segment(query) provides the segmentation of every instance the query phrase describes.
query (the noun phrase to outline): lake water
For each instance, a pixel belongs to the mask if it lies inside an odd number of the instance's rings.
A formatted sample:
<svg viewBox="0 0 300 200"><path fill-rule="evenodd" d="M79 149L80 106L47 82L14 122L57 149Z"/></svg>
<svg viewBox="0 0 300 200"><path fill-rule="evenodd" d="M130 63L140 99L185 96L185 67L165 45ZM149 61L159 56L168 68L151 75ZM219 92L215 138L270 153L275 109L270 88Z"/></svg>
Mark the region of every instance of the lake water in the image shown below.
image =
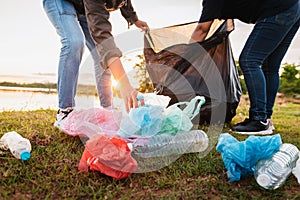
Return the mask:
<svg viewBox="0 0 300 200"><path fill-rule="evenodd" d="M19 110L24 111L41 109L50 109L57 110L58 106L58 100L57 93L47 93L39 89L41 91L31 91L26 89L22 90L24 88L14 88L17 90L9 90L9 87L0 87L0 112L6 111ZM97 96L78 95L75 99L76 105L76 109L100 108L100 104ZM113 98L113 104L114 108L120 108L123 102L122 99L117 98Z"/></svg>
<svg viewBox="0 0 300 200"><path fill-rule="evenodd" d="M52 109L56 110L58 106L58 104L57 93L34 92L26 91L18 91L0 90L0 112L4 111L19 110L25 111L32 110L41 109L39 108L48 109ZM97 97L93 96L77 96L75 100L78 108L100 107L99 102Z"/></svg>
<svg viewBox="0 0 300 200"><path fill-rule="evenodd" d="M40 108L51 109L57 109L57 95L55 94L48 94L40 92L17 91L10 91L0 90L0 113L1 111L22 110L35 110Z"/></svg>

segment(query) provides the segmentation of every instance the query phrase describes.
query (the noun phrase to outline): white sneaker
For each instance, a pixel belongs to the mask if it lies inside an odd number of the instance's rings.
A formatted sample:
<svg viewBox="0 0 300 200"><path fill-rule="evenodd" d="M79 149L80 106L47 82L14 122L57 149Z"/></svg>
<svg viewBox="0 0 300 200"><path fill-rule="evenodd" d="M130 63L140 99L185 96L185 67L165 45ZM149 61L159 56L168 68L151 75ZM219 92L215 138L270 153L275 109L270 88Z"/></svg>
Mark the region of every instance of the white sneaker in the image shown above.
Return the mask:
<svg viewBox="0 0 300 200"><path fill-rule="evenodd" d="M57 111L56 120L54 123L54 126L60 129L61 129L62 126L66 120L68 115L73 111L73 108L71 107L69 107L65 109L60 109Z"/></svg>
<svg viewBox="0 0 300 200"><path fill-rule="evenodd" d="M274 124L273 123L271 119L267 119L267 120L269 123L269 129L273 131L274 130L275 130Z"/></svg>

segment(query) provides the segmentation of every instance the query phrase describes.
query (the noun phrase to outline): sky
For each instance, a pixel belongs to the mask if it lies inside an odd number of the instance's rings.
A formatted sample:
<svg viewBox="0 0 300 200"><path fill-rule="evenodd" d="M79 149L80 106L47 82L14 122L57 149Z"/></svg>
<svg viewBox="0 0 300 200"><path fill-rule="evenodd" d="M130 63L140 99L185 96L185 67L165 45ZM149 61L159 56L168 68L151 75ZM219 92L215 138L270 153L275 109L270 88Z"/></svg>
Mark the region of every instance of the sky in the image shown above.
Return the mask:
<svg viewBox="0 0 300 200"><path fill-rule="evenodd" d="M57 35L54 28L48 19L43 9L41 0L10 0L1 2L0 13L1 28L0 37L0 75L9 74L14 74L51 73L56 74L57 70L59 54L61 46ZM201 12L201 5L202 1L194 0L177 1L171 0L153 0L149 1L143 0L131 0L140 19L147 22L150 28L157 28L189 22L196 21L199 19ZM251 29L251 25L246 25L237 21L235 30L230 34L232 47L236 60ZM128 30L126 22L119 11L111 12L111 22L113 26L113 34L116 36L132 31L138 31L134 26ZM300 45L300 35L299 31L294 41L284 60L285 62L300 63ZM136 40L143 41L142 34L137 36Z"/></svg>

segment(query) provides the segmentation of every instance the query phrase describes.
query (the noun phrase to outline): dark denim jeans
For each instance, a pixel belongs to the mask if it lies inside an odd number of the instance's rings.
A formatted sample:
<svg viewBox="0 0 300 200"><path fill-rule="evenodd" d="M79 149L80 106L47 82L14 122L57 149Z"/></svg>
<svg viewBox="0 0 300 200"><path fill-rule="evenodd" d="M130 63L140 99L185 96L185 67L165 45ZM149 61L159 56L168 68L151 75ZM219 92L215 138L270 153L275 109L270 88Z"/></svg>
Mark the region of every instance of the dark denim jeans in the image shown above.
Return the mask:
<svg viewBox="0 0 300 200"><path fill-rule="evenodd" d="M300 1L287 10L274 16L259 20L255 25L244 47L239 59L239 63L243 73L248 91L250 100L250 104L249 117L254 120L264 120L267 118L271 118L273 112L273 108L279 86L280 79L279 78L279 70L281 62L289 47L300 25Z"/></svg>
<svg viewBox="0 0 300 200"><path fill-rule="evenodd" d="M82 59L85 43L92 55L94 61L94 65L97 89L100 101L102 107L107 107L111 106L112 102L111 79L111 74L109 70L104 70L100 65L100 58L96 50L94 42L88 29L87 18L83 15L78 15L73 5L69 2L65 0L43 0L43 7L49 19L55 28L57 33L60 37L62 46L60 53L58 72L58 92L59 108L75 107L75 98L78 79L79 67Z"/></svg>

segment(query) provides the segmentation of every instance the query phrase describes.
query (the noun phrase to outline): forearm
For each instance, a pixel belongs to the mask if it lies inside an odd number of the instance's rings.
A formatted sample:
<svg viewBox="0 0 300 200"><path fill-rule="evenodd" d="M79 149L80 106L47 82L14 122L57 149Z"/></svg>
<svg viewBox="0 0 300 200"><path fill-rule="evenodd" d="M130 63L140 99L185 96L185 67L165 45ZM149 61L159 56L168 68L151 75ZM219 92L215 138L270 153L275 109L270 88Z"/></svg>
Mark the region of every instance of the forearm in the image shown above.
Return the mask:
<svg viewBox="0 0 300 200"><path fill-rule="evenodd" d="M134 108L138 107L137 92L133 87L132 87L120 60L120 58L116 57L115 58L111 58L108 62L110 71L111 71L116 81L119 82L121 95L123 97L125 105L126 111L129 112L130 108ZM141 105L144 105L144 101L143 102L142 100Z"/></svg>
<svg viewBox="0 0 300 200"><path fill-rule="evenodd" d="M131 0L127 0L127 3L120 9L121 11L122 16L125 18L128 23L129 26L135 23L138 19L136 12L135 12L131 2Z"/></svg>
<svg viewBox="0 0 300 200"><path fill-rule="evenodd" d="M206 37L210 29L212 22L213 21L207 21L209 22L198 23L198 24L195 29L193 33L192 34L190 42L202 42Z"/></svg>
<svg viewBox="0 0 300 200"><path fill-rule="evenodd" d="M115 43L112 34L111 35L112 28L111 24L109 20L109 11L106 10L105 5L104 6L105 2L104 0L84 0L86 16L88 21L90 33L94 40L96 45L97 50L100 55L101 59L101 66L104 68L108 68L108 64L107 63L110 58L115 57L121 57L122 53Z"/></svg>
<svg viewBox="0 0 300 200"><path fill-rule="evenodd" d="M130 84L129 80L124 69L120 59L119 57L113 57L108 60L108 65L110 70L113 75L114 79L118 82L120 82L120 86L129 86Z"/></svg>

